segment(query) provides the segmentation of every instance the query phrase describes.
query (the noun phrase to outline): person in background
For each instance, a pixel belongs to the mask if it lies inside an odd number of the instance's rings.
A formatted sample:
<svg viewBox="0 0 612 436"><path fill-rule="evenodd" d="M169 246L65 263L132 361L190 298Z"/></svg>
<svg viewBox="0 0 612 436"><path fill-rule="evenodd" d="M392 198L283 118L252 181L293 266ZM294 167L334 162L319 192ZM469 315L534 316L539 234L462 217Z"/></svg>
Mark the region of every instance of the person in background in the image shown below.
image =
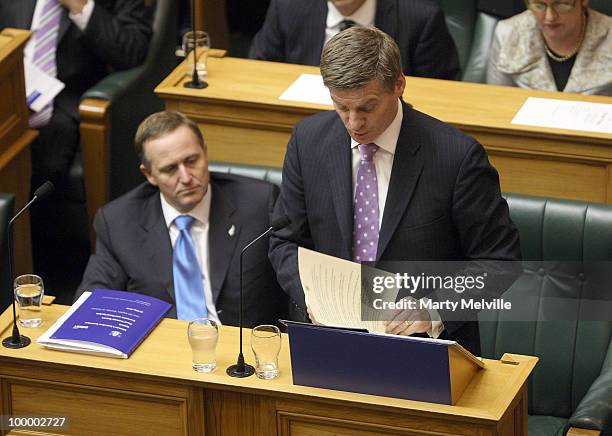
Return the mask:
<svg viewBox="0 0 612 436"><path fill-rule="evenodd" d="M424 0L272 0L270 4L264 24L253 40L249 54L250 58L265 60L318 66L324 43L340 31L353 26L375 26L395 39L400 48L402 59L402 69L405 75L443 79L458 79L460 71L458 55L455 45L446 25L443 12L436 1Z"/></svg>
<svg viewBox="0 0 612 436"><path fill-rule="evenodd" d="M24 50L25 63L33 64L45 73L60 80L65 86L52 102L30 116L29 126L38 130L38 136L31 145L32 191L49 179L57 186L49 201L38 203L31 211L32 245L34 270L45 277L47 290L58 296L61 302L68 303L72 295L66 288L73 288L82 272L89 252L89 241L83 239L88 223L84 201L76 203L73 198L83 196L83 187L73 183L69 172L80 146L79 118L79 104L83 94L112 71L128 69L142 64L147 54L152 31L151 24L151 9L145 5L145 0L0 0L0 28L9 27L32 30L32 35Z"/></svg>
<svg viewBox="0 0 612 436"><path fill-rule="evenodd" d="M136 150L142 162L140 168L148 181L99 209L93 224L97 234L96 253L91 256L76 296L87 290L98 289L125 290L149 295L171 303L173 307L168 316L186 320L207 317L224 324L238 325L239 319L240 295L240 261L241 249L270 226L269 217L279 189L271 183L234 175L209 172L206 144L198 127L194 122L178 112L159 112L150 116L141 123L136 134ZM286 313L287 297L279 288L267 257L267 238L252 246L244 258L244 325L251 327L261 324L273 324Z"/></svg>
<svg viewBox="0 0 612 436"><path fill-rule="evenodd" d="M526 0L527 11L498 23L492 44L487 71L487 83L526 88L587 94L612 95L612 18L589 8L589 0Z"/></svg>

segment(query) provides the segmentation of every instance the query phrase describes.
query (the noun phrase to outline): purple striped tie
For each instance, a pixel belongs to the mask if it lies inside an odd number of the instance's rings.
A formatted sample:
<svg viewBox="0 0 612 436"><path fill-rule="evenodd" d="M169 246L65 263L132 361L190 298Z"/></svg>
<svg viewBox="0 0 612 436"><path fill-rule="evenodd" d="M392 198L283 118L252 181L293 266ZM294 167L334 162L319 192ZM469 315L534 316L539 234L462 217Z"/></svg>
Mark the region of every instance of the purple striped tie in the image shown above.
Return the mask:
<svg viewBox="0 0 612 436"><path fill-rule="evenodd" d="M45 0L38 23L38 27L35 31L34 53L32 62L43 71L51 76L56 77L57 73L56 60L56 51L59 25L62 11L62 7L58 0ZM40 111L31 115L29 125L34 128L42 127L48 123L53 113L53 103L51 102Z"/></svg>
<svg viewBox="0 0 612 436"><path fill-rule="evenodd" d="M357 262L368 261L376 261L377 249L379 235L379 205L377 179L376 170L373 158L378 149L377 144L359 144L359 149L361 157L357 173L357 179L354 206L353 254L353 260Z"/></svg>

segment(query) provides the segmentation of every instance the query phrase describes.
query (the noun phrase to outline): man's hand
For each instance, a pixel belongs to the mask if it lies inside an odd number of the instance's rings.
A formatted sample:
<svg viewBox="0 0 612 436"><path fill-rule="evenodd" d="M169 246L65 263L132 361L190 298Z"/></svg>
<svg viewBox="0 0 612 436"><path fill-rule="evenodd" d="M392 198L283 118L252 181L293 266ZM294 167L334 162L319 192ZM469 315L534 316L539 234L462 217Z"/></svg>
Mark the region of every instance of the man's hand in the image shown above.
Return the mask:
<svg viewBox="0 0 612 436"><path fill-rule="evenodd" d="M317 322L309 307L307 307L307 312L310 319L312 323L312 324L317 325L322 325L318 322Z"/></svg>
<svg viewBox="0 0 612 436"><path fill-rule="evenodd" d="M61 4L65 7L71 12L69 13L76 14L81 13L82 10L88 0L59 0L60 5Z"/></svg>
<svg viewBox="0 0 612 436"><path fill-rule="evenodd" d="M429 313L426 309L395 309L390 312L390 319L384 322L386 326L386 333L407 336L418 333L426 333L433 327ZM411 299L416 302L418 301L412 297L404 297L407 300Z"/></svg>

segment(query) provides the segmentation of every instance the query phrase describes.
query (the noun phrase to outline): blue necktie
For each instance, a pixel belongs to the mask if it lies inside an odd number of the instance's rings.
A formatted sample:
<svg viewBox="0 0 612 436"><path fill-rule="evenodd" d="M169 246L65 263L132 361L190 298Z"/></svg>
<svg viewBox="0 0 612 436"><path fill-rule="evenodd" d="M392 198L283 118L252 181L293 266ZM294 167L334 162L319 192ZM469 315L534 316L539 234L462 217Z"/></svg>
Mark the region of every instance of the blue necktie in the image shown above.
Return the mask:
<svg viewBox="0 0 612 436"><path fill-rule="evenodd" d="M178 229L179 233L174 247L173 256L173 270L174 284L177 312L177 318L183 320L191 320L202 317L208 317L201 271L198 261L193 240L189 230L195 219L188 215L181 215L175 218L174 222Z"/></svg>

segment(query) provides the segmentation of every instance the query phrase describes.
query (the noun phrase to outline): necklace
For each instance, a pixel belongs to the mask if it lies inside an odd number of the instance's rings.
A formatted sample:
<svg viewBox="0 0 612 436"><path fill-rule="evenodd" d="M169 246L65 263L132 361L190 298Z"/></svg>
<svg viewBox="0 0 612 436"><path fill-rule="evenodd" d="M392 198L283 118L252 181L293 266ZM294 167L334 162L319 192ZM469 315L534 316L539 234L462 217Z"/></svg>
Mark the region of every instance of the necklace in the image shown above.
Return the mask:
<svg viewBox="0 0 612 436"><path fill-rule="evenodd" d="M583 17L581 29L581 35L580 40L578 44L575 49L568 54L564 56L559 56L554 53L549 47L544 39L545 45L545 49L548 56L553 60L557 62L564 62L576 55L580 48L584 39L586 28L586 18L587 20L586 13Z"/></svg>

